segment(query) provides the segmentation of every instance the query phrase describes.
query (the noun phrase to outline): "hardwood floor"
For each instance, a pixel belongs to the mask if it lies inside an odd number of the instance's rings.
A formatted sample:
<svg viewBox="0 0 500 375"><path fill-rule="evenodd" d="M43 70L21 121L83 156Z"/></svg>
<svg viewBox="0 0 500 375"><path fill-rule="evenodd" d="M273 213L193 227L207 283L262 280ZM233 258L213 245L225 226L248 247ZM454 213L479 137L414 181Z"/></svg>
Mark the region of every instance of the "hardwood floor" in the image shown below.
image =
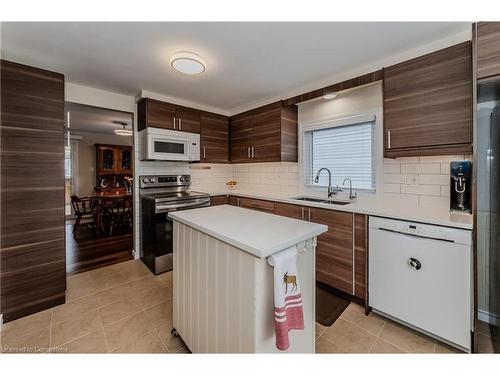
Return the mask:
<svg viewBox="0 0 500 375"><path fill-rule="evenodd" d="M111 237L95 237L94 230L85 228L80 231L76 239L74 237L72 232L73 226L72 222L66 221L66 266L67 274L75 274L121 262L133 259L132 255L133 243L133 235L131 231L127 233L119 232Z"/></svg>

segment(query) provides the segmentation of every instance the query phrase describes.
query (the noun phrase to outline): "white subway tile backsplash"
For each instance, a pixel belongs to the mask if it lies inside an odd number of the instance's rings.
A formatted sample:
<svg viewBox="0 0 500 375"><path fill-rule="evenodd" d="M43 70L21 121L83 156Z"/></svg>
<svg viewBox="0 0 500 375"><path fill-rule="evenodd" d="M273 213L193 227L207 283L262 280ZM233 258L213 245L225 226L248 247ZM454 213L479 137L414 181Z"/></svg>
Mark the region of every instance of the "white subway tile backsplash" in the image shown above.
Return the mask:
<svg viewBox="0 0 500 375"><path fill-rule="evenodd" d="M449 197L450 195L450 185L445 185L447 186L441 186L441 196Z"/></svg>
<svg viewBox="0 0 500 375"><path fill-rule="evenodd" d="M383 167L383 172L387 174L388 173L401 173L401 170L400 163L385 163Z"/></svg>
<svg viewBox="0 0 500 375"><path fill-rule="evenodd" d="M428 185L421 185L413 186L405 185L401 185L401 193L404 194L424 195L435 196L439 196L441 195L441 191L440 186Z"/></svg>
<svg viewBox="0 0 500 375"><path fill-rule="evenodd" d="M423 185L449 185L449 177L448 175L440 174L420 174L419 177L419 183Z"/></svg>
<svg viewBox="0 0 500 375"><path fill-rule="evenodd" d="M401 164L406 163L419 163L419 157L400 157L402 158L397 158L393 159L387 158L384 159L384 164L388 164L397 163Z"/></svg>
<svg viewBox="0 0 500 375"><path fill-rule="evenodd" d="M401 164L401 173L419 173L436 174L440 174L441 171L439 163L430 163L418 164L411 163L407 164Z"/></svg>
<svg viewBox="0 0 500 375"><path fill-rule="evenodd" d="M383 187L384 193L401 193L401 185L399 184L388 183L384 183Z"/></svg>
<svg viewBox="0 0 500 375"><path fill-rule="evenodd" d="M400 174L384 174L383 177L383 182L386 183L400 184L405 183L404 175Z"/></svg>

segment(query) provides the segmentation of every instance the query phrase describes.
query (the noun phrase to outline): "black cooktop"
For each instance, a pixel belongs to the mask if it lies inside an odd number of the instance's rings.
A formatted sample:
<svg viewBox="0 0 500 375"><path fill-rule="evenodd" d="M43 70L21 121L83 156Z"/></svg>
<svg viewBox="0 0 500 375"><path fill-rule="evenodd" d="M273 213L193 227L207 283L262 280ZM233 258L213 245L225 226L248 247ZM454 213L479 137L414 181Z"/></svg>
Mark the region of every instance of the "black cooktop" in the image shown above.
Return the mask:
<svg viewBox="0 0 500 375"><path fill-rule="evenodd" d="M200 192L192 191L177 191L173 192L163 191L165 192L143 193L141 194L141 198L147 199L156 202L160 202L180 200L190 199L194 198L207 197L210 195L209 194Z"/></svg>

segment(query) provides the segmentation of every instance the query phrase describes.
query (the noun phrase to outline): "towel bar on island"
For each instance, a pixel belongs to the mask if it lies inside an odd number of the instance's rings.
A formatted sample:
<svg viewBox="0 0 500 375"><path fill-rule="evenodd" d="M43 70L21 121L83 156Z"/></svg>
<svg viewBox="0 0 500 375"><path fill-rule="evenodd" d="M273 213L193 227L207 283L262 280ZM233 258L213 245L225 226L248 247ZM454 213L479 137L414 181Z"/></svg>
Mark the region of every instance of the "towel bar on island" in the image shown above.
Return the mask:
<svg viewBox="0 0 500 375"><path fill-rule="evenodd" d="M312 238L301 242L294 246L297 248L297 252L299 253L307 251L307 249L312 247L316 247L317 243L317 239L318 238L314 237ZM273 261L272 260L272 256L268 256L266 259L268 264L272 267L274 267ZM284 251L289 249L284 249L286 250L281 250Z"/></svg>

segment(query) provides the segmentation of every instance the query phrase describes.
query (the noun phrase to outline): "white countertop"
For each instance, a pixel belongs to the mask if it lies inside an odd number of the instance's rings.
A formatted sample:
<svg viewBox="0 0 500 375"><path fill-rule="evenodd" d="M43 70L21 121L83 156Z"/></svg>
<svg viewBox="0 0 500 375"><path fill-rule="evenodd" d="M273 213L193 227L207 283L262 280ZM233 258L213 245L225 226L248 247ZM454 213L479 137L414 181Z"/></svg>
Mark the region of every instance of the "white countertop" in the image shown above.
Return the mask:
<svg viewBox="0 0 500 375"><path fill-rule="evenodd" d="M471 214L463 213L450 213L448 210L441 207L424 207L408 204L403 201L390 198L370 197L361 197L353 201L347 205L340 205L303 201L296 200L285 196L273 194L262 194L258 193L234 190L227 190L216 192L210 192L211 196L222 195L229 195L268 200L292 204L329 209L348 212L360 213L373 216L377 216L445 226L464 229L472 230L473 226L473 218ZM311 196L313 197L327 199L323 196Z"/></svg>
<svg viewBox="0 0 500 375"><path fill-rule="evenodd" d="M238 248L260 258L267 257L296 244L317 236L327 231L327 226L256 211L227 205L170 212L169 217Z"/></svg>

